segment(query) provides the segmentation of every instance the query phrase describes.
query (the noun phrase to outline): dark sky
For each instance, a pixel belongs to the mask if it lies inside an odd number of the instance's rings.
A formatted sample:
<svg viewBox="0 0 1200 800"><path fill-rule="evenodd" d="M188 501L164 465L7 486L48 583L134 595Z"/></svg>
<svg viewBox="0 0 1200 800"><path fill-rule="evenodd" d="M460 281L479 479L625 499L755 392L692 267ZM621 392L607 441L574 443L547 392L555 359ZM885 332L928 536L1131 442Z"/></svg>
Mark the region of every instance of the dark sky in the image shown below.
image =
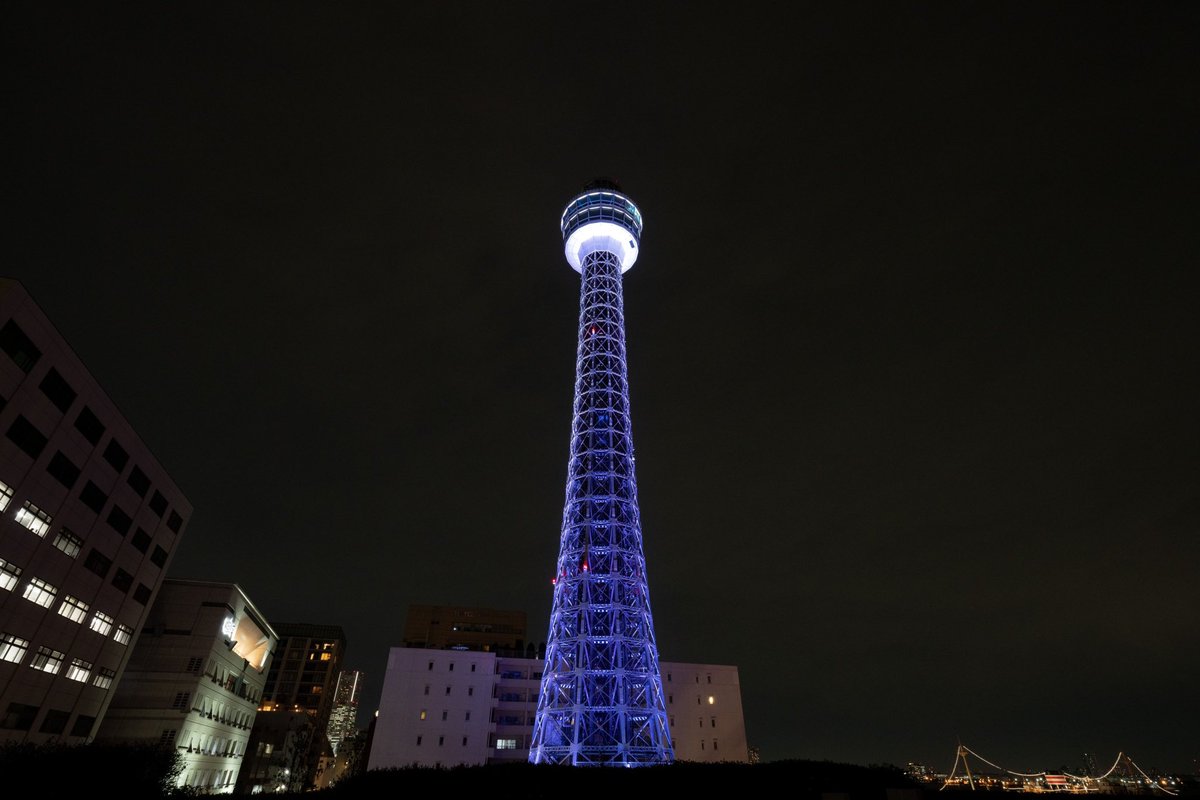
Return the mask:
<svg viewBox="0 0 1200 800"><path fill-rule="evenodd" d="M5 14L6 274L22 279L196 506L173 575L238 581L271 620L341 623L350 635L349 663L370 673L366 707L375 708L386 656L411 601L526 608L535 638L545 638L567 460L579 278L564 262L557 225L562 205L594 175L616 175L645 212L644 253L625 283L633 415L649 576L662 657L740 666L749 738L766 756L951 765L956 738L1013 769L1077 765L1084 750L1107 762L1122 748L1143 766L1194 770L1200 749L1200 535L1197 256L1198 6L1180 3L832 5L775 12L734 3L713 14L693 4L273 4L91 8L76 13L35 7Z"/></svg>

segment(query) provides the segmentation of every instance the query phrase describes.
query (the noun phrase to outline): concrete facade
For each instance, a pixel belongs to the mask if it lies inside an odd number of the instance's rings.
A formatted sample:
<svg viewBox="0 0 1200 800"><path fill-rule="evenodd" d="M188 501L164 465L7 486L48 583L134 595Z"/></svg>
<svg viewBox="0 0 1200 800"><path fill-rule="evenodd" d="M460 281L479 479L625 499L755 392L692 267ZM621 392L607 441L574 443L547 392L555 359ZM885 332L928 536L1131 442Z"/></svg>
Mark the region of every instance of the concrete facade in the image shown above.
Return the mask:
<svg viewBox="0 0 1200 800"><path fill-rule="evenodd" d="M90 741L104 716L192 512L190 504L59 333L18 282L0 278L0 742Z"/></svg>
<svg viewBox="0 0 1200 800"><path fill-rule="evenodd" d="M178 785L210 793L231 793L240 770L278 636L238 585L168 579L163 585L96 739L105 741L173 744L185 762Z"/></svg>
<svg viewBox="0 0 1200 800"><path fill-rule="evenodd" d="M370 769L415 765L430 766L476 765L527 760L544 661L539 659L509 658L486 652L393 648L390 653L369 759ZM749 761L737 666L661 662L676 761Z"/></svg>

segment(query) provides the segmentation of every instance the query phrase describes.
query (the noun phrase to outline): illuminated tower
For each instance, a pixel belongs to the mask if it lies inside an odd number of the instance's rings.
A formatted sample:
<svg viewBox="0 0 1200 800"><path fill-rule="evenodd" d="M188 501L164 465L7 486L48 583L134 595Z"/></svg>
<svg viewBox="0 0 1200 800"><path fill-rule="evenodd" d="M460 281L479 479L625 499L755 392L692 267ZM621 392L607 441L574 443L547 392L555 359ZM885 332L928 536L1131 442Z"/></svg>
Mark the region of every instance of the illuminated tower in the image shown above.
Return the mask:
<svg viewBox="0 0 1200 800"><path fill-rule="evenodd" d="M573 423L564 512L544 670L530 754L532 763L633 766L671 762L673 756L648 593L637 497L629 407L621 276L636 262L642 223L640 211L612 182L596 180L566 206L561 223L567 261L582 277Z"/></svg>

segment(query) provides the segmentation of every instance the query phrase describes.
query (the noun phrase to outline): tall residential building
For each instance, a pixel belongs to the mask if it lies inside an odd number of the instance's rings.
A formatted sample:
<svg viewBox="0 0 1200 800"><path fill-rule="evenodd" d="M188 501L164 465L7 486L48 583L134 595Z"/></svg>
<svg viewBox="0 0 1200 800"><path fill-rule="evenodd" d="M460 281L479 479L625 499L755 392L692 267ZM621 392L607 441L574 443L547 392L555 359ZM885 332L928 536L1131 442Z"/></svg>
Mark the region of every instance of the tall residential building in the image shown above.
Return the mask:
<svg viewBox="0 0 1200 800"><path fill-rule="evenodd" d="M110 702L193 508L59 333L18 282L0 278L0 432L0 589L0 741L90 741Z"/></svg>
<svg viewBox="0 0 1200 800"><path fill-rule="evenodd" d="M497 650L514 650L524 647L526 639L526 615L524 611L503 610L472 607L421 605L409 605L404 632L404 646L436 649Z"/></svg>
<svg viewBox="0 0 1200 800"><path fill-rule="evenodd" d="M546 654L530 759L534 763L635 766L671 762L673 754L649 597L640 521L631 424L622 293L623 274L637 261L643 221L638 207L611 181L593 181L567 205L560 222L568 263L582 275L574 405L566 492Z"/></svg>
<svg viewBox="0 0 1200 800"><path fill-rule="evenodd" d="M356 670L346 670L339 674L334 696L334 702L327 729L327 737L335 756L339 754L342 743L352 737L356 732L359 695L364 674Z"/></svg>
<svg viewBox="0 0 1200 800"><path fill-rule="evenodd" d="M265 684L266 673L277 643L277 635L239 586L234 584L167 579L154 604L97 737L98 741L155 743L174 746L184 761L178 784L208 793L231 793L246 753L250 732Z"/></svg>
<svg viewBox="0 0 1200 800"><path fill-rule="evenodd" d="M430 766L475 765L521 761L528 759L545 662L539 659L509 658L490 652L464 652L393 648L390 653L369 759L370 769L415 765ZM666 708L677 760L704 762L731 761L749 761L737 666L661 662Z"/></svg>
<svg viewBox="0 0 1200 800"><path fill-rule="evenodd" d="M346 644L345 634L340 626L299 623L280 623L274 626L280 641L269 671L263 697L250 739L247 758L236 787L239 793L283 790L302 791L315 786L323 758L332 754L326 734Z"/></svg>

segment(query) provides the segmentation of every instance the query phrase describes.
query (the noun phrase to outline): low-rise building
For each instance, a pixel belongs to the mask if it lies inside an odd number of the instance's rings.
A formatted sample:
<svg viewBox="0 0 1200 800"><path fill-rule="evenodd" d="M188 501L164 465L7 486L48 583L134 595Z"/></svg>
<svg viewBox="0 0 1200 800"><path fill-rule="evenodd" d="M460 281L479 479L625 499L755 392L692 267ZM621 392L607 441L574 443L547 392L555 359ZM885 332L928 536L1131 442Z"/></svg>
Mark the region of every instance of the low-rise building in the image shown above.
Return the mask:
<svg viewBox="0 0 1200 800"><path fill-rule="evenodd" d="M158 743L175 747L185 762L178 785L212 793L231 793L245 757L246 747L278 637L241 588L235 584L169 579L163 585L96 738L106 741Z"/></svg>

